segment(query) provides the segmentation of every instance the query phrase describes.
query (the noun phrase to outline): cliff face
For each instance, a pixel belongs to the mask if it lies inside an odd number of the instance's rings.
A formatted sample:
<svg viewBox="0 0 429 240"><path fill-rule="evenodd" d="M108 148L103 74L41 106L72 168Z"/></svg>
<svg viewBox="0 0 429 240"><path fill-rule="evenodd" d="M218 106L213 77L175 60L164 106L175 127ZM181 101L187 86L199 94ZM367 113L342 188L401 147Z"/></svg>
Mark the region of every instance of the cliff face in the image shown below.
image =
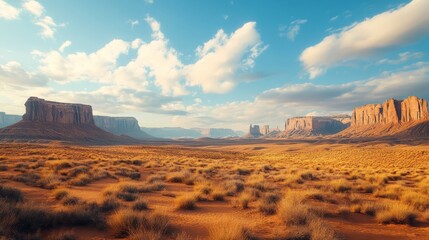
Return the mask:
<svg viewBox="0 0 429 240"><path fill-rule="evenodd" d="M305 136L324 135L328 135L337 133L343 130L349 126L349 121L350 117L348 116L319 117L313 116L309 116L305 117L296 117L287 119L285 126L285 131L280 135L285 136Z"/></svg>
<svg viewBox="0 0 429 240"><path fill-rule="evenodd" d="M382 104L370 104L363 106L355 108L352 114L352 119L351 126L353 127L368 126L380 124L396 124L427 119L429 118L428 109L428 104L426 100L418 98L414 96L411 96L406 99L402 100L389 99Z"/></svg>
<svg viewBox="0 0 429 240"><path fill-rule="evenodd" d="M25 103L26 111L23 117L22 121L7 127L0 129L0 139L38 140L54 140L76 142L81 142L99 144L136 143L137 140L127 137L118 137L97 127L94 123L92 111L92 107L88 105L53 102L31 96Z"/></svg>
<svg viewBox="0 0 429 240"><path fill-rule="evenodd" d="M260 133L265 136L269 134L270 132L270 130L269 125L265 125L261 127L263 128L260 129Z"/></svg>
<svg viewBox="0 0 429 240"><path fill-rule="evenodd" d="M16 123L22 120L22 116L16 115L10 115L3 112L0 112L0 128L2 128Z"/></svg>
<svg viewBox="0 0 429 240"><path fill-rule="evenodd" d="M34 122L49 123L53 123L75 125L94 125L94 122L92 112L92 107L88 105L78 104L64 103L48 101L35 97L31 97L25 102L26 112L23 117L23 121Z"/></svg>
<svg viewBox="0 0 429 240"><path fill-rule="evenodd" d="M139 125L137 120L133 117L119 117L99 116L94 116L94 121L96 126L104 130L117 135L125 135L139 139L152 137L151 136L142 131Z"/></svg>
<svg viewBox="0 0 429 240"><path fill-rule="evenodd" d="M248 132L247 137L258 137L262 136L259 125L252 125L252 123L249 127L249 134Z"/></svg>

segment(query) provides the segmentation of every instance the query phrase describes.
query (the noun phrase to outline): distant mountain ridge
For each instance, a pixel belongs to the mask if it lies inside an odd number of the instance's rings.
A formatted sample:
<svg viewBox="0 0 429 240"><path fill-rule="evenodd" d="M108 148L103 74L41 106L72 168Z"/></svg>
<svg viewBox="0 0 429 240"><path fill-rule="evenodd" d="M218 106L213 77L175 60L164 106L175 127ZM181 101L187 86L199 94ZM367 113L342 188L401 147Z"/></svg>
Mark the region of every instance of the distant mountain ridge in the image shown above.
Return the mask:
<svg viewBox="0 0 429 240"><path fill-rule="evenodd" d="M99 116L94 116L94 121L96 126L106 131L114 134L119 136L122 135L126 135L138 139L145 139L154 138L154 137L141 130L138 122L136 118L132 117L121 117Z"/></svg>
<svg viewBox="0 0 429 240"><path fill-rule="evenodd" d="M192 128L188 129L179 127L169 127L153 128L149 128L143 127L142 130L147 133L155 137L164 138L201 138L205 137L214 138L239 137L245 133L239 131L235 131L231 129L223 128Z"/></svg>
<svg viewBox="0 0 429 240"><path fill-rule="evenodd" d="M7 114L4 112L0 112L0 128L6 127L16 123L22 120L22 116L18 115L13 115Z"/></svg>

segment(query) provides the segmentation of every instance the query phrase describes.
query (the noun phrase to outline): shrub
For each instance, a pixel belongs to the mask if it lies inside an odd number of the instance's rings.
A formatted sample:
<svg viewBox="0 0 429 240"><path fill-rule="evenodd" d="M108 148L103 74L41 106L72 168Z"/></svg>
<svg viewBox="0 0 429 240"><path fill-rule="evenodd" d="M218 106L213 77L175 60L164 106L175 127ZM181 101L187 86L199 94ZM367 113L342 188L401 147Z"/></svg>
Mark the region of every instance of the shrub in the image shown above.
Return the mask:
<svg viewBox="0 0 429 240"><path fill-rule="evenodd" d="M248 232L243 226L236 221L231 221L229 222L223 223L209 229L209 239L212 240L245 240L249 239Z"/></svg>
<svg viewBox="0 0 429 240"><path fill-rule="evenodd" d="M107 196L103 201L100 208L102 212L110 212L116 210L120 207L120 205L119 201L114 198L110 196Z"/></svg>
<svg viewBox="0 0 429 240"><path fill-rule="evenodd" d="M333 191L336 192L344 192L348 191L352 189L351 185L347 180L343 179L338 179L330 182L330 185Z"/></svg>
<svg viewBox="0 0 429 240"><path fill-rule="evenodd" d="M7 171L8 170L8 166L3 164L1 164L0 167L0 171Z"/></svg>
<svg viewBox="0 0 429 240"><path fill-rule="evenodd" d="M139 199L138 201L134 203L133 208L133 210L142 211L142 210L146 210L148 209L148 205L147 201L143 200L144 199Z"/></svg>
<svg viewBox="0 0 429 240"><path fill-rule="evenodd" d="M214 201L223 201L225 200L225 196L224 192L220 191L221 190L217 190L212 193L212 197Z"/></svg>
<svg viewBox="0 0 429 240"><path fill-rule="evenodd" d="M412 206L417 209L421 211L423 211L429 208L429 198L426 194L416 193L418 192L413 192L409 191L411 192L407 192L402 195L401 200L402 201L407 204Z"/></svg>
<svg viewBox="0 0 429 240"><path fill-rule="evenodd" d="M192 210L196 209L196 200L195 196L189 195L184 195L179 197L177 197L175 202L176 204L176 209L188 210Z"/></svg>
<svg viewBox="0 0 429 240"><path fill-rule="evenodd" d="M166 233L169 227L169 220L168 216L161 214L156 213L152 214L144 214L140 212L134 212L128 209L118 211L109 217L108 223L116 237L124 237L131 236L137 240L136 235L145 232L150 232L157 233L161 235Z"/></svg>
<svg viewBox="0 0 429 240"><path fill-rule="evenodd" d="M91 176L89 174L83 173L78 175L74 178L69 181L70 184L77 186L84 186L91 182L92 180Z"/></svg>
<svg viewBox="0 0 429 240"><path fill-rule="evenodd" d="M37 204L30 202L25 203L17 205L16 221L13 227L13 229L20 233L31 233L35 232L40 229L44 229L52 226L54 222L55 218L54 213L50 210L48 206L44 205Z"/></svg>
<svg viewBox="0 0 429 240"><path fill-rule="evenodd" d="M304 225L308 224L309 220L314 217L310 211L308 206L303 203L303 197L290 192L279 204L278 208L278 212L281 218L286 225Z"/></svg>
<svg viewBox="0 0 429 240"><path fill-rule="evenodd" d="M77 197L73 196L68 196L64 198L62 204L66 206L69 205L75 205L79 203L80 201L81 200Z"/></svg>
<svg viewBox="0 0 429 240"><path fill-rule="evenodd" d="M69 195L69 192L67 190L63 189L58 189L54 191L52 195L53 195L53 197L57 200L61 200Z"/></svg>
<svg viewBox="0 0 429 240"><path fill-rule="evenodd" d="M100 209L96 203L82 203L71 206L64 207L58 210L56 216L56 222L63 225L78 226L93 224L99 226L104 225L104 220L101 214Z"/></svg>
<svg viewBox="0 0 429 240"><path fill-rule="evenodd" d="M4 200L10 202L19 202L23 201L24 197L21 191L17 189L12 187L4 186L0 185L0 200Z"/></svg>
<svg viewBox="0 0 429 240"><path fill-rule="evenodd" d="M125 192L118 192L117 194L116 192L116 197L123 200L128 201L135 201L137 197L136 195L131 193Z"/></svg>
<svg viewBox="0 0 429 240"><path fill-rule="evenodd" d="M391 203L384 209L383 210L376 213L376 218L378 222L385 224L391 223L398 224L409 224L409 225L413 224L417 216L416 212L409 206L404 204L395 203Z"/></svg>

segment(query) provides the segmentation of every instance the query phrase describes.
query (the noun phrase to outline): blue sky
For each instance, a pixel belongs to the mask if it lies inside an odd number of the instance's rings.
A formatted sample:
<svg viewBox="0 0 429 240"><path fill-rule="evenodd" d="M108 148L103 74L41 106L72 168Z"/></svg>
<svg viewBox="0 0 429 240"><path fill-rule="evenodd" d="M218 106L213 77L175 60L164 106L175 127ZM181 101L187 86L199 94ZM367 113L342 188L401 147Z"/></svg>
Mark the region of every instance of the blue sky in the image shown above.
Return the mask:
<svg viewBox="0 0 429 240"><path fill-rule="evenodd" d="M250 123L283 127L286 118L294 116L350 113L355 106L383 101L388 98L402 98L412 94L429 99L429 36L429 1L423 0L333 1L314 1L210 0L152 0L117 1L109 0L58 0L54 1L16 0L0 0L0 111L17 114L25 112L23 104L30 95L57 101L85 103L93 106L95 114L117 116L136 116L141 126L149 127L175 126L188 127L224 127L245 130Z"/></svg>

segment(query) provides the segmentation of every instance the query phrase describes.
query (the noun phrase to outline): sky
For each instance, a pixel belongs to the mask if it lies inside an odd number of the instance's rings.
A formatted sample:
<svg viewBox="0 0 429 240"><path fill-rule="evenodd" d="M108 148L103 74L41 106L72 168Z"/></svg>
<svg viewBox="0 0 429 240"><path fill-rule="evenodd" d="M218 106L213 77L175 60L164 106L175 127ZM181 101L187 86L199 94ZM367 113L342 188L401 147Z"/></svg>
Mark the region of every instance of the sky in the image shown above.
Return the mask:
<svg viewBox="0 0 429 240"><path fill-rule="evenodd" d="M269 125L283 129L285 120L294 116L350 114L354 107L371 103L380 103L389 98L401 99L413 95L429 99L429 0L373 0L369 1L317 0L131 0L127 1L113 0L0 0L0 110L10 114L21 114L25 112L24 103L28 97L33 96L55 101L91 104L95 115L135 116L142 127L211 127L247 130L249 124Z"/></svg>

